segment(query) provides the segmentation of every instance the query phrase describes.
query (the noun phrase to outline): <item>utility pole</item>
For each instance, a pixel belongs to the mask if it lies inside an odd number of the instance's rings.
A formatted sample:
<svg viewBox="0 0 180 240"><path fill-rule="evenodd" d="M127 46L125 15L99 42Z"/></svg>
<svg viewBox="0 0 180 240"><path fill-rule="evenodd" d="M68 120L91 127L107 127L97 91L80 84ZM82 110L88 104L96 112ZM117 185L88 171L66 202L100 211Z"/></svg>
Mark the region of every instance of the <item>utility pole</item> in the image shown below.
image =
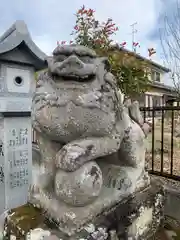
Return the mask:
<svg viewBox="0 0 180 240"><path fill-rule="evenodd" d="M131 36L132 34L132 51L136 52L136 46L134 46L135 38L135 34L137 33L137 29L135 29L135 27L137 24L137 22L133 23L132 25L130 25L132 29Z"/></svg>

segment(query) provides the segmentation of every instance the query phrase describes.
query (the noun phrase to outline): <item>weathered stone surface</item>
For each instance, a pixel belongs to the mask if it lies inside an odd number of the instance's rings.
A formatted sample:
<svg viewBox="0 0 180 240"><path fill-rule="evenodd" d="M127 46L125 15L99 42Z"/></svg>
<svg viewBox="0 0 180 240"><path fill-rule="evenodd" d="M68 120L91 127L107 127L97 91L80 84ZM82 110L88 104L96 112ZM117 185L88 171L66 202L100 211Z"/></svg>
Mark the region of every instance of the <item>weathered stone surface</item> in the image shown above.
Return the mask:
<svg viewBox="0 0 180 240"><path fill-rule="evenodd" d="M117 235L119 239L125 240L130 238L135 239L146 239L155 233L159 226L163 224L164 214L164 206L166 197L164 187L160 184L154 181L153 181L149 187L141 191L135 193L131 196L121 201L116 205L112 208L103 212L103 213L99 215L93 223L96 227L96 228L100 227L104 227L105 229L116 230Z"/></svg>
<svg viewBox="0 0 180 240"><path fill-rule="evenodd" d="M90 240L106 240L104 239L113 240L119 240L117 239L126 240L132 239L135 240L143 240L148 239L155 234L159 226L163 225L164 213L164 206L166 198L164 188L161 184L156 181L152 181L150 186L145 189L136 192L130 196L125 198L125 197L109 208L110 207L106 208L91 221L82 225L79 229L69 236L70 234L62 232L57 224L49 219L45 220L43 215L40 222L34 223L32 216L32 211L25 211L25 217L23 214L23 208L20 210L16 209L15 213L7 219L15 224L16 232L21 229L22 234L27 235L27 227L29 228L29 232L32 228L31 235L33 236L38 234L43 235L48 235L47 239L55 238L55 235L58 239L65 240ZM22 216L20 221L14 221L15 216ZM82 208L82 213L86 209ZM25 228L25 222L27 222L27 226ZM32 219L30 222L26 219ZM31 206L31 208L34 212L38 209L33 210ZM21 211L21 214L17 212ZM71 212L72 219L73 216Z"/></svg>
<svg viewBox="0 0 180 240"><path fill-rule="evenodd" d="M102 184L102 174L100 169L96 162L88 162L82 166L77 170L73 172L69 173L65 171L59 169L56 174L55 181L55 191L57 196L65 202L72 205L81 206L86 205L91 202L99 196L101 190ZM88 170L91 169L91 171Z"/></svg>
<svg viewBox="0 0 180 240"><path fill-rule="evenodd" d="M177 189L172 186L168 186L167 185L166 190L168 194L167 195L165 207L165 211L166 215L171 217L180 221L180 207L179 209L180 201L180 197L179 186Z"/></svg>
<svg viewBox="0 0 180 240"><path fill-rule="evenodd" d="M38 143L41 159L38 159L37 148L34 163L34 182L32 185L31 201L41 206L58 224L60 229L65 233L73 234L81 228L86 222L91 221L108 208L112 207L125 197L127 197L137 190L149 185L149 178L144 169L145 157L145 134L147 131L140 113L138 102L134 102L128 101L123 104L121 100L121 93L117 87L115 80L112 74L108 72L107 59L98 57L93 51L83 46L73 46L58 46L54 51L53 57L48 59L48 69L40 74L38 78L35 94L33 100L32 115L33 125L37 133Z"/></svg>

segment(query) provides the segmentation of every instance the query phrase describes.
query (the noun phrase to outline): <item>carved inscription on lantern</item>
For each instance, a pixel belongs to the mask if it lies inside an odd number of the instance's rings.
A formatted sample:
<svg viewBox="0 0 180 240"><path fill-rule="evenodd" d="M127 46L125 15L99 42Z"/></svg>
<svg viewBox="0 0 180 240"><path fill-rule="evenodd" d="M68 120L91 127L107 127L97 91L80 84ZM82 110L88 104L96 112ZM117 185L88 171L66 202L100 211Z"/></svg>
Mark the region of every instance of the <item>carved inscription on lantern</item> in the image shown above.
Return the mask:
<svg viewBox="0 0 180 240"><path fill-rule="evenodd" d="M14 118L14 124L12 119L6 119L6 126L7 130L6 141L7 139L6 148L6 154L7 156L6 161L6 165L7 183L6 181L7 204L8 208L13 208L21 205L26 203L28 194L28 190L31 178L31 173L32 169L31 167L32 155L31 150L32 152L31 137L31 124L30 119L25 117L26 118Z"/></svg>
<svg viewBox="0 0 180 240"><path fill-rule="evenodd" d="M21 128L19 129L11 129L11 137L9 140L8 145L9 143L8 159L10 166L10 188L18 188L28 184L28 130L26 127L25 129Z"/></svg>

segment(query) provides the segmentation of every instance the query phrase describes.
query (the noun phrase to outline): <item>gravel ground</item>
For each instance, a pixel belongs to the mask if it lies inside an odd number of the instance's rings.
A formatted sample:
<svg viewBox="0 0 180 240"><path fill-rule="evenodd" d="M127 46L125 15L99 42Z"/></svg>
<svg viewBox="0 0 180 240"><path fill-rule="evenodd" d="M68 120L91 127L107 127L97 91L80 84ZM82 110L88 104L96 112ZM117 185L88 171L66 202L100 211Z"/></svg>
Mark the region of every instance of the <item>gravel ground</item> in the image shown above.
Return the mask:
<svg viewBox="0 0 180 240"><path fill-rule="evenodd" d="M150 175L151 177L152 178L158 181L162 182L162 183L165 187L167 186L169 188L173 188L175 190L179 190L180 192L180 181L173 180L168 178L163 177L154 175Z"/></svg>

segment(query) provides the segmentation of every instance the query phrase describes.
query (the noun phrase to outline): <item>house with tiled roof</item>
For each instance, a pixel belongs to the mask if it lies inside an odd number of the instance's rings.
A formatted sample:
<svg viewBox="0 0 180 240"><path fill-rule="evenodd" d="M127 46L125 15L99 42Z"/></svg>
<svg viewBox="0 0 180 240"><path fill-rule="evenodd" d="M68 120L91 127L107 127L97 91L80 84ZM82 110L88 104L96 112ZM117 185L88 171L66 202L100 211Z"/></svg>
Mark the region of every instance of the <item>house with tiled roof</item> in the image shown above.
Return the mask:
<svg viewBox="0 0 180 240"><path fill-rule="evenodd" d="M140 55L134 52L128 50L124 48L120 48L119 50L134 56L137 60L146 61L150 69L151 75L150 73L149 77L151 81L149 88L149 90L145 93L140 95L139 98L140 106L145 107L162 106L174 101L176 97L176 94L174 88L165 84L165 81L171 76L169 75L170 71L171 70L159 64Z"/></svg>

